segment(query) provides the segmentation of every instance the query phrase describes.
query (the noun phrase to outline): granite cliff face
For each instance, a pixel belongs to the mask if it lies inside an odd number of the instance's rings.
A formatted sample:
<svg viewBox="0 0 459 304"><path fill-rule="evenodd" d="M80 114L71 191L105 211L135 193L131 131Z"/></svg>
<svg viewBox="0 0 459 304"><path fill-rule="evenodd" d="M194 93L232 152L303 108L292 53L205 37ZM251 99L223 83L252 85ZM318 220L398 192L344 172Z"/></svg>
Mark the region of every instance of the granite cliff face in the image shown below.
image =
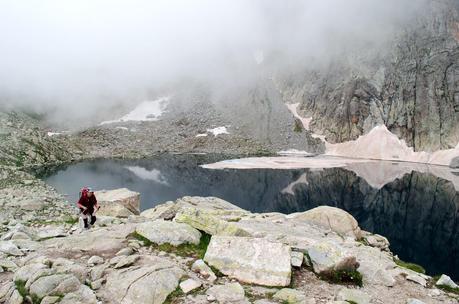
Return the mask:
<svg viewBox="0 0 459 304"><path fill-rule="evenodd" d="M459 11L457 2L447 1L432 1L426 9L412 24L402 30L384 50L375 49L371 45L357 53L336 58L326 68L304 70L292 75L277 77L276 84L287 102L300 103L303 116L312 117L311 128L314 132L325 135L328 141L333 143L353 140L380 124L385 124L389 130L404 140L417 151L433 151L441 149L454 148L459 140Z"/></svg>
<svg viewBox="0 0 459 304"><path fill-rule="evenodd" d="M0 166L4 165L11 166L38 166L48 164L55 164L61 162L67 162L77 158L82 154L81 150L66 136L51 136L42 127L39 120L22 112L8 111L2 112L0 109Z"/></svg>

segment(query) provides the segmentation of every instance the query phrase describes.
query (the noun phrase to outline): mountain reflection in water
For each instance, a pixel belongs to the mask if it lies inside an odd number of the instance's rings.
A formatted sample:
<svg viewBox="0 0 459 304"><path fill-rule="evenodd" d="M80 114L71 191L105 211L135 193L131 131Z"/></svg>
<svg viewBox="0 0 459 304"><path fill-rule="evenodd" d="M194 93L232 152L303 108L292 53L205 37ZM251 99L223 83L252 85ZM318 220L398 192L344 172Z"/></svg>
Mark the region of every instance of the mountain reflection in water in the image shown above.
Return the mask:
<svg viewBox="0 0 459 304"><path fill-rule="evenodd" d="M454 185L449 176L456 177L455 173L443 168L439 174L414 167L414 169L395 170L396 164L387 163L356 164L347 168L305 169L286 170L272 169L254 169L242 170L234 169L212 170L201 168L199 165L220 160L223 156L195 155L164 155L152 159L134 160L102 160L88 161L59 167L43 169L39 174L43 179L62 193L67 194L70 202L77 200L78 191L82 186L89 185L96 189L111 189L125 187L141 193L141 209L150 208L160 203L187 195L214 196L222 198L252 212L277 212L288 213L304 211L322 205L334 206L346 210L355 217L363 229L386 236L391 244L391 250L404 260L424 265L429 274L447 273L455 280L459 280L459 197ZM389 173L389 178L381 178L381 170Z"/></svg>

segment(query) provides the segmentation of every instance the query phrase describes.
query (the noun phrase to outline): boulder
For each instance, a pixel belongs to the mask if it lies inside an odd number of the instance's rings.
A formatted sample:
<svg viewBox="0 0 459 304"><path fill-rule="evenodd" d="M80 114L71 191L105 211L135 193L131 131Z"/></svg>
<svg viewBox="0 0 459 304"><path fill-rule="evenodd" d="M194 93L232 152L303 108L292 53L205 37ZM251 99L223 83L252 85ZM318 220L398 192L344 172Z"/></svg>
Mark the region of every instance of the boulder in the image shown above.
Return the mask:
<svg viewBox="0 0 459 304"><path fill-rule="evenodd" d="M94 293L88 286L82 285L81 285L79 289L73 292L65 294L61 301L58 303L63 304L95 304L99 303Z"/></svg>
<svg viewBox="0 0 459 304"><path fill-rule="evenodd" d="M63 227L55 227L46 226L48 227L41 228L41 229L37 231L36 236L37 240L42 240L51 238L62 237L67 235Z"/></svg>
<svg viewBox="0 0 459 304"><path fill-rule="evenodd" d="M197 273L198 273L206 279L211 282L214 282L217 278L213 271L212 270L202 259L198 259L200 260L196 260L192 265L191 270Z"/></svg>
<svg viewBox="0 0 459 304"><path fill-rule="evenodd" d="M278 291L278 292L274 294L273 299L277 300L282 303L295 304L306 304L306 296L304 292L301 292L297 290L289 288L285 288Z"/></svg>
<svg viewBox="0 0 459 304"><path fill-rule="evenodd" d="M269 286L286 286L290 284L291 276L291 251L290 247L278 242L272 242L265 239L245 237L212 236L211 240L207 249L204 259L208 264L216 268L224 274L243 282Z"/></svg>
<svg viewBox="0 0 459 304"><path fill-rule="evenodd" d="M21 295L18 290L14 290L8 302L10 304L20 304L24 303L24 299Z"/></svg>
<svg viewBox="0 0 459 304"><path fill-rule="evenodd" d="M40 298L42 298L48 295L56 295L56 296L68 293L75 291L79 289L81 285L79 280L75 276L67 274L56 274L54 275L46 276L38 278L30 287L30 294L35 295Z"/></svg>
<svg viewBox="0 0 459 304"><path fill-rule="evenodd" d="M89 266L92 266L102 264L104 263L104 259L102 257L98 256L93 256L89 258L87 263L88 263Z"/></svg>
<svg viewBox="0 0 459 304"><path fill-rule="evenodd" d="M236 223L232 222L222 219L220 215L212 210L201 209L197 209L193 207L182 207L178 212L175 217L175 221L181 223L185 223L199 230L205 231L207 233L213 235L240 236L250 236L250 233L243 229L238 227Z"/></svg>
<svg viewBox="0 0 459 304"><path fill-rule="evenodd" d="M185 294L190 292L202 286L202 283L196 280L192 279L187 279L179 284L179 285L181 289Z"/></svg>
<svg viewBox="0 0 459 304"><path fill-rule="evenodd" d="M358 304L369 304L371 299L371 297L367 294L359 290L355 289L346 288L342 288L338 293L335 299L335 300L342 301L352 302Z"/></svg>
<svg viewBox="0 0 459 304"><path fill-rule="evenodd" d="M448 276L444 274L442 274L442 275L436 283L437 286L446 286L452 288L459 288L459 286Z"/></svg>
<svg viewBox="0 0 459 304"><path fill-rule="evenodd" d="M352 215L345 211L341 209L333 207L327 206L322 206L300 213L296 213L289 216L291 218L298 221L305 221L331 230L343 236L349 236L359 240L363 235L360 228L357 222Z"/></svg>
<svg viewBox="0 0 459 304"><path fill-rule="evenodd" d="M174 218L178 209L178 205L171 201L159 205L153 208L145 210L139 214L142 216L149 219L155 220L159 219L170 220Z"/></svg>
<svg viewBox="0 0 459 304"><path fill-rule="evenodd" d="M101 207L98 213L101 215L107 215L118 216L116 214L126 214L127 212L121 210L125 210L119 207L123 207L129 211L129 214L134 214L138 216L140 208L140 193L131 191L126 188L119 188L121 189L96 191L95 194L98 201ZM116 215L112 215L111 212L115 212Z"/></svg>
<svg viewBox="0 0 459 304"><path fill-rule="evenodd" d="M107 282L99 291L106 303L139 303L139 298L144 303L162 304L170 294L177 288L180 278L184 275L184 271L174 266L167 260L158 258L152 266L134 267L124 269L111 272L107 277Z"/></svg>
<svg viewBox="0 0 459 304"><path fill-rule="evenodd" d="M304 258L304 254L301 252L296 251L292 251L291 254L291 265L295 267L301 267L303 263Z"/></svg>
<svg viewBox="0 0 459 304"><path fill-rule="evenodd" d="M24 266L23 266L16 271L13 278L14 281L22 281L26 282L36 273L44 269L48 269L49 267L41 263L31 263Z"/></svg>
<svg viewBox="0 0 459 304"><path fill-rule="evenodd" d="M146 222L137 226L136 233L137 233L146 238L153 243L158 244L163 244L167 243L176 246L187 243L196 245L200 243L201 234L198 230L186 224L173 222L169 221L159 220L154 220L156 221Z"/></svg>
<svg viewBox="0 0 459 304"><path fill-rule="evenodd" d="M216 285L212 287L207 290L206 294L212 298L216 299L218 303L223 304L232 303L236 303L240 304L245 303L250 303L246 299L244 290L239 283L228 283L223 285Z"/></svg>
<svg viewBox="0 0 459 304"><path fill-rule="evenodd" d="M98 215L111 217L122 218L127 218L130 216L134 215L134 213L121 204L117 202L101 202L99 211L97 213ZM101 221L97 223L101 226L107 226L107 225L106 221Z"/></svg>
<svg viewBox="0 0 459 304"><path fill-rule="evenodd" d="M88 275L88 269L85 267L79 264L67 259L63 258L58 258L53 262L52 267L57 272L63 274L73 274L83 285Z"/></svg>
<svg viewBox="0 0 459 304"><path fill-rule="evenodd" d="M0 252L2 252L8 255L16 256L20 256L24 255L22 251L11 241L0 241Z"/></svg>
<svg viewBox="0 0 459 304"><path fill-rule="evenodd" d="M6 271L15 271L18 267L15 263L9 260L5 259L0 259L0 268L4 269Z"/></svg>
<svg viewBox="0 0 459 304"><path fill-rule="evenodd" d="M308 254L313 267L315 273L320 274L325 274L329 273L333 271L344 270L355 270L360 266L357 262L355 257L346 253L343 248L339 246L329 242L324 241L315 244L308 249Z"/></svg>

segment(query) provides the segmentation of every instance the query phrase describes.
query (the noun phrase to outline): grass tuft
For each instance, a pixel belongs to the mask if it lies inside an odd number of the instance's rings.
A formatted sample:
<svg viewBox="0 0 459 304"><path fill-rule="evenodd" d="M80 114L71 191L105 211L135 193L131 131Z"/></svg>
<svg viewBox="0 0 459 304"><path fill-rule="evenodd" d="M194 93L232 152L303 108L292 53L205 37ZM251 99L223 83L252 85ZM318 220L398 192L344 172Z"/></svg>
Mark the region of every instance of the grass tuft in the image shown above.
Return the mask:
<svg viewBox="0 0 459 304"><path fill-rule="evenodd" d="M338 271L332 271L326 274L320 275L319 277L324 280L337 284L346 284L356 285L360 287L364 286L363 285L363 279L361 273L356 270L340 270Z"/></svg>
<svg viewBox="0 0 459 304"><path fill-rule="evenodd" d="M158 245L158 244L153 243L149 240L136 232L130 235L136 239L142 242L144 246L152 247L157 250L175 254L184 257L193 257L201 259L204 257L206 251L211 239L211 235L201 231L201 237L199 245L189 244L182 244L178 246L174 246L167 243Z"/></svg>
<svg viewBox="0 0 459 304"><path fill-rule="evenodd" d="M398 266L415 271L416 272L424 274L426 273L425 269L421 266L417 264L413 263L405 262L399 259L395 258L394 257L394 261Z"/></svg>

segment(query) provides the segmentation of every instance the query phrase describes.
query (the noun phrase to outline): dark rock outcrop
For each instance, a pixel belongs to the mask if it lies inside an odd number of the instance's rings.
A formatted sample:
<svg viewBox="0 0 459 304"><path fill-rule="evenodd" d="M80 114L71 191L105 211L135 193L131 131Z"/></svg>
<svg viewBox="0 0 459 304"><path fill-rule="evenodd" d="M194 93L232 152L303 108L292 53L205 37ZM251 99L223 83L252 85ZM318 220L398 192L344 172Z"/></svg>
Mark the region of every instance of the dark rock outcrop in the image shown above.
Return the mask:
<svg viewBox="0 0 459 304"><path fill-rule="evenodd" d="M432 1L414 22L402 30L384 50L377 50L369 46L358 53L353 53L333 60L327 68L301 71L297 74L278 78L277 83L286 101L300 102L304 115L313 117L311 127L317 133L325 135L329 142L341 142L355 139L377 125L384 123L390 131L396 134L417 150L431 151L455 147L459 141L459 10L456 0Z"/></svg>

